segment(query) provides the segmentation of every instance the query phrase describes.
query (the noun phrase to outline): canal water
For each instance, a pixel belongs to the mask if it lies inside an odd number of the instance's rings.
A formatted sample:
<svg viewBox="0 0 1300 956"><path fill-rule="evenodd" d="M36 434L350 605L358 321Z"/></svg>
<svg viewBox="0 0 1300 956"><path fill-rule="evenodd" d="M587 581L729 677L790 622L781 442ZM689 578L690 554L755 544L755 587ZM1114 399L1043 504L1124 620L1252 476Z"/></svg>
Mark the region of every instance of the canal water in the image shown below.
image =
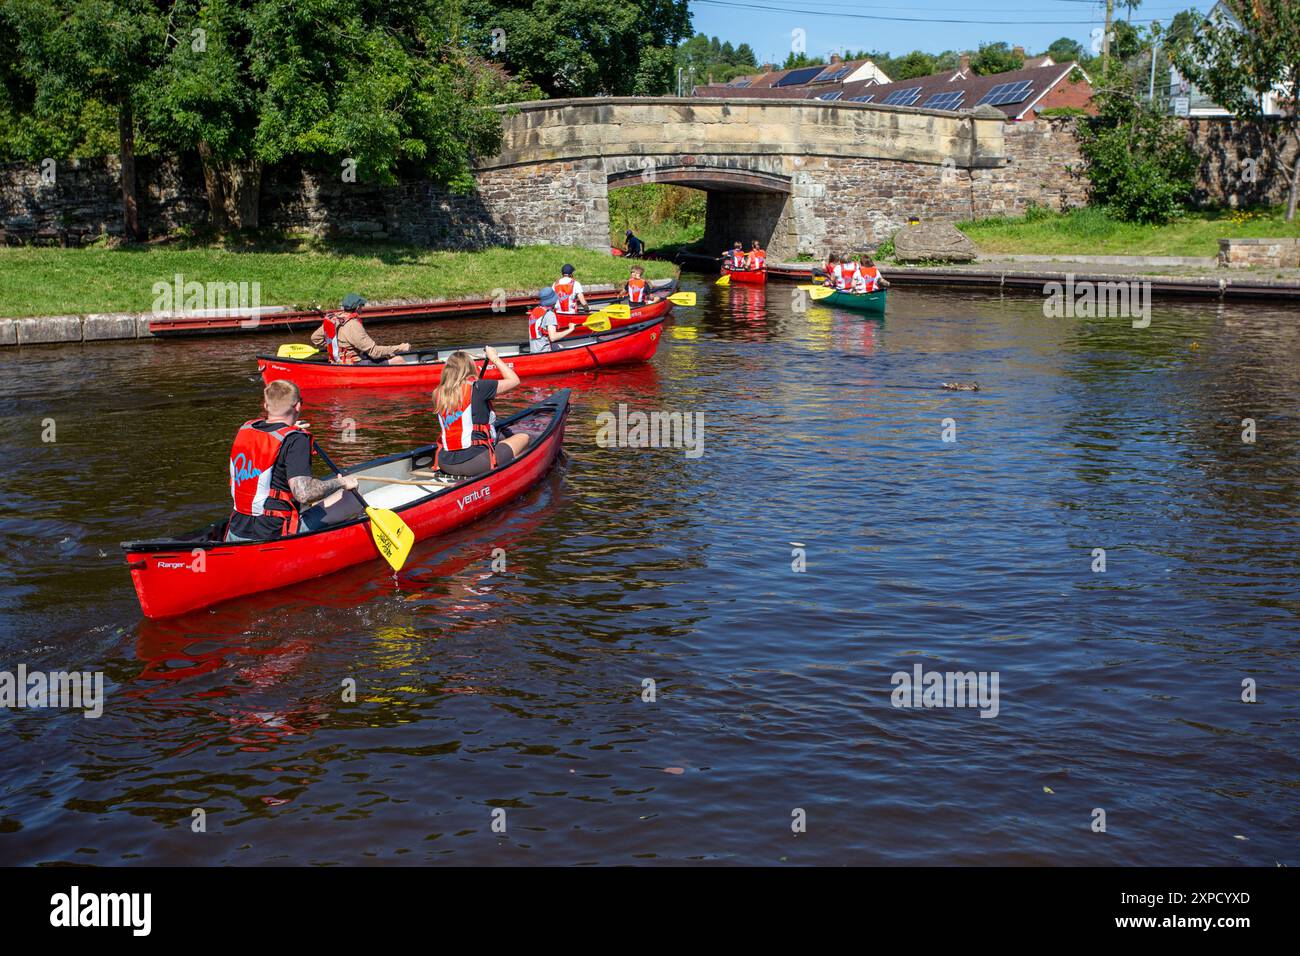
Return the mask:
<svg viewBox="0 0 1300 956"><path fill-rule="evenodd" d="M380 563L169 621L142 621L117 543L201 527L228 507L225 458L236 426L259 413L254 356L302 333L2 351L4 508L0 515L0 669L103 671L103 716L19 709L0 714L0 864L551 863L916 864L1299 864L1300 588L1300 315L1260 305L1157 304L1145 330L1125 319L1045 318L1042 299L894 290L884 321L801 303L788 285L724 290L688 276L701 305L676 311L656 359L648 366L525 383L502 410L568 385L576 395L562 464L523 499L444 540L420 542L400 575ZM422 395L340 392L310 396L304 416L337 460L349 463L432 440L435 426ZM701 415L702 447L608 447L597 416L618 410ZM374 327L380 340L443 345L522 338L519 316ZM984 702L890 694L916 672L976 674L986 683ZM940 391L949 381L979 381L980 392Z"/></svg>

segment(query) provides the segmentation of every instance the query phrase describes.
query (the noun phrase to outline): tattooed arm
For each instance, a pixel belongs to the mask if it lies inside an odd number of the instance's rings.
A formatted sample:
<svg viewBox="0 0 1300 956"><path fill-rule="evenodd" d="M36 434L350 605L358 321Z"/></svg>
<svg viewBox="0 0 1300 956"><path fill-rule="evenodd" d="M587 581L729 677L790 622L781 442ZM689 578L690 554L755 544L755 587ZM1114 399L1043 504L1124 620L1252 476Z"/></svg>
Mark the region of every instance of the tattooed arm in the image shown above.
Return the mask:
<svg viewBox="0 0 1300 956"><path fill-rule="evenodd" d="M312 476L297 476L289 479L290 489L301 507L307 507L342 489L356 489L358 480L352 476L342 476L330 479L322 480Z"/></svg>

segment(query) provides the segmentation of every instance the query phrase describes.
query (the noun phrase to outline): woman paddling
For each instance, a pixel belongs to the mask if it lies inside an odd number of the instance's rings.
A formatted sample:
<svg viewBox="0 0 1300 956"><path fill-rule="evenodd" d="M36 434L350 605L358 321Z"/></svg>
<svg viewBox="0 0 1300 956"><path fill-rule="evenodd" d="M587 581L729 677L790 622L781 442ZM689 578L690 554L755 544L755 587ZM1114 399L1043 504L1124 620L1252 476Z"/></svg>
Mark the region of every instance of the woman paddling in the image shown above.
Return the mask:
<svg viewBox="0 0 1300 956"><path fill-rule="evenodd" d="M437 455L437 469L452 475L473 477L510 462L528 446L529 435L523 432L498 439L492 403L495 397L509 392L520 384L520 379L511 367L501 361L495 349L489 346L484 350L488 360L501 374L501 382L478 378L473 358L467 352L457 351L447 359L439 384L433 395L441 433Z"/></svg>

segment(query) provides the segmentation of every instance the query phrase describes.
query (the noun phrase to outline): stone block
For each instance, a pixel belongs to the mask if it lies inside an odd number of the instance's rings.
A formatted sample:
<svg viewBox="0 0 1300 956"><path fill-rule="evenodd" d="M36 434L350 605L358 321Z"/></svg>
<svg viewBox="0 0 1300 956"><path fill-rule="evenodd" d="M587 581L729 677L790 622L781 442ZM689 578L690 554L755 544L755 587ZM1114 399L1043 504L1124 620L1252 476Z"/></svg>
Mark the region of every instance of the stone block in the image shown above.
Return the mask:
<svg viewBox="0 0 1300 956"><path fill-rule="evenodd" d="M78 316L56 316L52 317L28 318L15 320L17 331L17 344L21 346L25 345L53 343L78 342L82 340L82 319Z"/></svg>
<svg viewBox="0 0 1300 956"><path fill-rule="evenodd" d="M11 319L0 319L0 346L12 346L17 345L17 331L15 320Z"/></svg>
<svg viewBox="0 0 1300 956"><path fill-rule="evenodd" d="M132 339L138 337L136 317L132 314L92 314L86 316L82 324L82 337L84 341L123 339Z"/></svg>
<svg viewBox="0 0 1300 956"><path fill-rule="evenodd" d="M922 222L905 226L894 236L895 258L899 261L939 260L944 261L973 261L977 256L978 252L973 242L949 222Z"/></svg>

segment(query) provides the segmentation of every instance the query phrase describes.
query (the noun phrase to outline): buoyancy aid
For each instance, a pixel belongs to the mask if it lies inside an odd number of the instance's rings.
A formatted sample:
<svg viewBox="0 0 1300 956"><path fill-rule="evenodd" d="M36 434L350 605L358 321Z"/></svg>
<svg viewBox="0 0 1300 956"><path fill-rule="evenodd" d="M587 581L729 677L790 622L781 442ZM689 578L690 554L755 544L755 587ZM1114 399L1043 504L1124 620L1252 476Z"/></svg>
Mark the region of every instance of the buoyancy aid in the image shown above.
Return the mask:
<svg viewBox="0 0 1300 956"><path fill-rule="evenodd" d="M880 275L878 269L874 267L862 267L861 274L863 281L864 291L870 293L875 291L879 288L880 280Z"/></svg>
<svg viewBox="0 0 1300 956"><path fill-rule="evenodd" d="M333 364L356 364L359 360L359 356L350 349L345 349L339 339L339 335L344 325L356 318L356 313L348 312L328 312L323 321L323 329L326 340L327 354L329 361Z"/></svg>
<svg viewBox="0 0 1300 956"><path fill-rule="evenodd" d="M575 280L571 277L566 276L555 282L552 287L557 296L558 300L554 308L557 315L562 314L568 315L577 313L577 300L575 288Z"/></svg>
<svg viewBox="0 0 1300 956"><path fill-rule="evenodd" d="M765 253L762 249L751 251L747 257L747 267L752 270L762 270L765 266Z"/></svg>
<svg viewBox="0 0 1300 956"><path fill-rule="evenodd" d="M627 281L627 290L628 300L630 304L641 304L645 303L648 289L648 284L646 280L642 278L629 278Z"/></svg>
<svg viewBox="0 0 1300 956"><path fill-rule="evenodd" d="M462 450L475 446L487 446L491 468L497 467L494 445L497 436L495 412L489 407L489 422L476 424L472 419L473 386L477 379L472 379L463 385L462 400L459 408L449 413L438 412L441 435L439 443L439 450L453 451Z"/></svg>
<svg viewBox="0 0 1300 956"><path fill-rule="evenodd" d="M283 442L290 434L303 430L291 425L283 425L270 432L254 427L260 420L252 420L243 424L237 433L230 455L230 484L234 513L256 517L268 515L284 520L279 535L289 535L298 531L299 515L296 501L291 491L272 487L273 470L283 449ZM268 499L283 503L279 506L267 507Z"/></svg>
<svg viewBox="0 0 1300 956"><path fill-rule="evenodd" d="M832 274L835 281L835 286L838 291L851 291L853 286L854 278L858 271L858 267L856 262L842 262L837 265Z"/></svg>

